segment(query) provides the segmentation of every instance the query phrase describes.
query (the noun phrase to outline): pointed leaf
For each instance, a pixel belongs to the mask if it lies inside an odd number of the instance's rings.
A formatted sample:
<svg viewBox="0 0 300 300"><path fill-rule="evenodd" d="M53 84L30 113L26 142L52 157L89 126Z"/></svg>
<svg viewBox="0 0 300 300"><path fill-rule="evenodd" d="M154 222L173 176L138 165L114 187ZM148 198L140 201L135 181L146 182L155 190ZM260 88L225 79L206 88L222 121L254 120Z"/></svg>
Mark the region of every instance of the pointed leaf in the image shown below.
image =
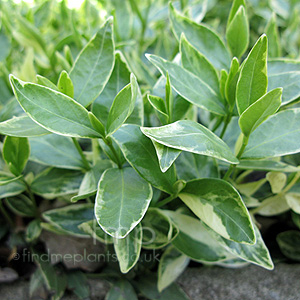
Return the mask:
<svg viewBox="0 0 300 300"><path fill-rule="evenodd" d="M78 228L90 236L94 239L100 241L101 243L108 244L113 244L113 240L112 236L109 235L104 232L97 222L96 219L94 219L87 222L81 223L82 224L78 225Z"/></svg>
<svg viewBox="0 0 300 300"><path fill-rule="evenodd" d="M262 35L253 47L246 59L244 63L238 79L236 94L236 98L238 110L240 115L253 103L255 102L265 94L267 90L267 39L266 35Z"/></svg>
<svg viewBox="0 0 300 300"><path fill-rule="evenodd" d="M146 249L158 249L162 248L166 246L174 240L178 233L178 229L173 224L168 216L164 214L164 211L156 208L149 208L145 216L142 221L143 231L143 243L142 247Z"/></svg>
<svg viewBox="0 0 300 300"><path fill-rule="evenodd" d="M232 56L239 58L243 55L246 50L247 50L249 42L249 26L247 17L246 12L244 6L240 6L233 18L226 29L226 37L228 45L231 51Z"/></svg>
<svg viewBox="0 0 300 300"><path fill-rule="evenodd" d="M163 145L158 143L153 140L154 141L152 141L156 151L159 162L160 167L162 171L162 172L166 172L172 165L179 155L180 155L181 151L173 148L167 147Z"/></svg>
<svg viewBox="0 0 300 300"><path fill-rule="evenodd" d="M254 224L254 228L256 239L256 244L252 245L243 244L232 241L225 239L217 234L211 230L210 231L211 234L220 244L223 247L228 251L240 258L244 260L262 267L271 271L274 267L271 257L267 248L261 236L260 232Z"/></svg>
<svg viewBox="0 0 300 300"><path fill-rule="evenodd" d="M109 113L107 121L106 129L107 135L111 135L118 129L119 129L131 114L133 111L138 92L138 88L136 78L132 73L131 78L131 83L122 89L115 98Z"/></svg>
<svg viewBox="0 0 300 300"><path fill-rule="evenodd" d="M125 238L119 239L114 238L114 247L119 263L121 272L123 273L127 273L135 266L138 261L140 255L142 242L142 229L140 224L132 230Z"/></svg>
<svg viewBox="0 0 300 300"><path fill-rule="evenodd" d="M73 204L60 208L53 209L47 211L43 213L43 218L57 229L66 234L70 234L74 236L82 237L86 237L90 236L77 227L88 220L94 219L93 205L89 204Z"/></svg>
<svg viewBox="0 0 300 300"><path fill-rule="evenodd" d="M207 110L213 113L220 115L225 115L225 109L223 105L220 101L219 95L205 82L195 75L187 70L176 64L172 62L169 62L157 56L153 55L146 55L149 61L155 65L164 77L168 73L172 82L172 86L176 92L188 101L203 109Z"/></svg>
<svg viewBox="0 0 300 300"><path fill-rule="evenodd" d="M69 75L66 71L62 71L58 80L58 82L57 86L59 91L64 94L72 98L74 97L74 87L72 81L69 76Z"/></svg>
<svg viewBox="0 0 300 300"><path fill-rule="evenodd" d="M3 158L8 166L8 167L13 174L17 176L21 175L27 163L30 153L30 146L27 138L24 138L7 136L6 137L3 144Z"/></svg>
<svg viewBox="0 0 300 300"><path fill-rule="evenodd" d="M228 77L226 81L225 88L225 96L231 108L232 107L233 107L235 103L236 97L236 87L239 75L239 69L240 71L239 62L235 56L232 60Z"/></svg>
<svg viewBox="0 0 300 300"><path fill-rule="evenodd" d="M52 168L48 168L37 176L32 183L31 188L33 192L47 199L53 199L59 196L67 195L77 193L79 189L80 184L82 180L83 176L82 172L78 171Z"/></svg>
<svg viewBox="0 0 300 300"><path fill-rule="evenodd" d="M188 182L186 186L179 195L181 199L202 221L222 236L227 239L241 243L251 244L255 244L255 236L253 227L249 213L236 189L227 182L219 179L199 179Z"/></svg>
<svg viewBox="0 0 300 300"><path fill-rule="evenodd" d="M249 137L251 133L269 117L275 113L279 109L281 105L281 101L282 89L278 88L269 92L252 104L243 112L239 119L239 123L241 130L245 136Z"/></svg>
<svg viewBox="0 0 300 300"><path fill-rule="evenodd" d="M252 133L250 137L249 142L242 156L243 159L252 159L282 156L300 152L300 145L298 141L300 140L300 108L291 109L280 112L272 116Z"/></svg>
<svg viewBox="0 0 300 300"><path fill-rule="evenodd" d="M166 288L174 282L175 282L177 278L181 275L186 268L189 263L189 258L183 254L179 252L173 247L169 247L163 254L160 260L158 270L158 288L159 292L163 291Z"/></svg>
<svg viewBox="0 0 300 300"><path fill-rule="evenodd" d="M72 141L70 138L52 134L39 137L29 139L31 149L30 160L40 163L44 165L52 166L60 168L80 170L85 169L85 165L82 161L82 159Z"/></svg>
<svg viewBox="0 0 300 300"><path fill-rule="evenodd" d="M176 177L171 167L167 172L163 173L160 168L155 149L150 139L149 139L143 134L138 126L134 125L123 125L118 131L114 133L113 138L117 143L120 147L126 159L137 171L143 178L149 182L155 187L168 193L172 194L173 190L173 186L176 181Z"/></svg>
<svg viewBox="0 0 300 300"><path fill-rule="evenodd" d="M6 135L18 137L28 137L39 136L44 135L50 133L49 131L40 126L31 119L30 117L26 116L22 116L18 117L13 117L13 118L6 121L0 123L0 133L4 135Z"/></svg>
<svg viewBox="0 0 300 300"><path fill-rule="evenodd" d="M112 33L113 30L112 25L112 18L109 18L96 34L82 50L76 59L74 64L70 72L70 77L74 85L74 99L85 107L90 104L97 98L104 88L111 74L114 64L114 45Z"/></svg>
<svg viewBox="0 0 300 300"><path fill-rule="evenodd" d="M168 147L203 155L214 157L234 164L238 163L238 161L232 153L228 146L217 136L205 127L193 121L183 120L165 126L149 128L143 127L141 129L144 134L155 141Z"/></svg>
<svg viewBox="0 0 300 300"><path fill-rule="evenodd" d="M181 61L184 68L191 72L202 80L216 92L216 94L219 94L219 81L217 73L215 69L212 64L208 61L206 57L197 50L189 43L184 34L181 34L180 45Z"/></svg>
<svg viewBox="0 0 300 300"><path fill-rule="evenodd" d="M214 262L221 261L228 258L228 252L224 250L218 242L212 237L210 233L202 223L201 221L193 217L176 212L170 211L164 211L164 213L170 217L172 221L178 228L179 232L176 238L172 243L179 251L183 253L190 258L196 261L203 262Z"/></svg>
<svg viewBox="0 0 300 300"><path fill-rule="evenodd" d="M267 24L266 29L265 27L265 32L268 38L268 56L271 58L277 57L281 57L281 47L279 34L278 29L276 23L276 15L273 11L273 13L270 19Z"/></svg>
<svg viewBox="0 0 300 300"><path fill-rule="evenodd" d="M147 210L152 198L152 190L150 185L143 179L131 168L125 168L123 169L109 169L103 173L98 186L98 192L96 197L95 214L97 220L99 224L105 232L116 238L123 238L140 222ZM137 185L140 189L136 189Z"/></svg>
<svg viewBox="0 0 300 300"><path fill-rule="evenodd" d="M173 32L178 41L182 33L184 33L188 41L190 41L194 47L198 49L204 56L208 58L217 70L224 69L228 69L230 62L230 58L227 50L223 42L217 34L206 26L202 24L198 24L187 18L181 15L176 11L170 2L169 9L169 16Z"/></svg>
<svg viewBox="0 0 300 300"><path fill-rule="evenodd" d="M121 279L117 281L116 281L109 291L108 292L106 296L106 300L138 300L137 296L134 289L130 283L126 280L125 279Z"/></svg>
<svg viewBox="0 0 300 300"><path fill-rule="evenodd" d="M65 95L45 87L34 84L21 82L18 79L11 75L10 80L17 99L24 110L34 121L46 129L55 133L67 136L93 138L98 138L102 136L99 133L95 131L89 120L88 111L82 106L72 99Z"/></svg>

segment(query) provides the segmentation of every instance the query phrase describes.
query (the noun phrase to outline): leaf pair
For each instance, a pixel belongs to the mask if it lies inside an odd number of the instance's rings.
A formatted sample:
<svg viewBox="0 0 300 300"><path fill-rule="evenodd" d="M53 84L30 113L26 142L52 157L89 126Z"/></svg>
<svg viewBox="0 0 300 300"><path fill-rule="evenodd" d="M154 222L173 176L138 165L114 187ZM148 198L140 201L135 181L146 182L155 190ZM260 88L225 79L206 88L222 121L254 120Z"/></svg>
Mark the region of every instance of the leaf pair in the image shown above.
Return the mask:
<svg viewBox="0 0 300 300"><path fill-rule="evenodd" d="M238 111L240 116L239 123L241 130L246 137L249 137L252 132L270 116L274 114L279 109L281 102L282 89L278 88L271 91L266 94L268 81L267 76L267 38L264 34L258 40L250 52L243 64L236 87L236 100Z"/></svg>

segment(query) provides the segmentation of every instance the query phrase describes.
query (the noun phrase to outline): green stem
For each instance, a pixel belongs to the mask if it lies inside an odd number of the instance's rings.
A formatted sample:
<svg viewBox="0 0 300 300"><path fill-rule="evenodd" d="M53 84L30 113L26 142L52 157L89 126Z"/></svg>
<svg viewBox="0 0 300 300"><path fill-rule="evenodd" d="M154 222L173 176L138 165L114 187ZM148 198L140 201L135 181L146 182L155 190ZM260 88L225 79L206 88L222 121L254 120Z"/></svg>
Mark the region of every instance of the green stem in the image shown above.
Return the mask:
<svg viewBox="0 0 300 300"><path fill-rule="evenodd" d="M157 208L163 207L165 205L169 203L174 200L177 196L173 195L170 195L170 196L166 198L160 202L155 205Z"/></svg>
<svg viewBox="0 0 300 300"><path fill-rule="evenodd" d="M98 141L97 139L92 139L92 145L93 161L93 165L95 165L100 155L100 153Z"/></svg>
<svg viewBox="0 0 300 300"><path fill-rule="evenodd" d="M77 142L76 138L72 137L72 140L79 154L80 155L85 166L86 171L91 169L91 167L84 154L80 146L78 140Z"/></svg>
<svg viewBox="0 0 300 300"><path fill-rule="evenodd" d="M15 226L15 225L11 218L5 209L3 205L2 200L0 200L0 210L2 214L11 227L14 228Z"/></svg>
<svg viewBox="0 0 300 300"><path fill-rule="evenodd" d="M112 144L111 139L107 138L103 140L105 143L110 149L112 153L115 158L115 162L117 163L119 169L122 169L122 164L118 155L113 145Z"/></svg>
<svg viewBox="0 0 300 300"><path fill-rule="evenodd" d="M31 188L27 181L23 178L22 179L22 180L26 187L26 191L35 208L35 214L37 218L39 218L39 214L37 205L34 194L32 193Z"/></svg>
<svg viewBox="0 0 300 300"><path fill-rule="evenodd" d="M227 116L224 122L224 125L221 133L220 136L221 139L224 137L225 133L230 122L232 117L232 112L230 112Z"/></svg>
<svg viewBox="0 0 300 300"><path fill-rule="evenodd" d="M215 132L219 127L222 123L223 119L224 118L219 118L215 125L214 126L212 130L212 132Z"/></svg>
<svg viewBox="0 0 300 300"><path fill-rule="evenodd" d="M236 159L240 159L248 143L249 137L246 137L244 134L243 137L242 145L236 157L238 158ZM236 166L236 164L231 164L229 168L225 174L223 178L223 180L228 180L228 179L233 171L235 170Z"/></svg>
<svg viewBox="0 0 300 300"><path fill-rule="evenodd" d="M282 193L285 193L289 191L296 183L300 177L300 172L297 172L293 178L289 183L282 191Z"/></svg>

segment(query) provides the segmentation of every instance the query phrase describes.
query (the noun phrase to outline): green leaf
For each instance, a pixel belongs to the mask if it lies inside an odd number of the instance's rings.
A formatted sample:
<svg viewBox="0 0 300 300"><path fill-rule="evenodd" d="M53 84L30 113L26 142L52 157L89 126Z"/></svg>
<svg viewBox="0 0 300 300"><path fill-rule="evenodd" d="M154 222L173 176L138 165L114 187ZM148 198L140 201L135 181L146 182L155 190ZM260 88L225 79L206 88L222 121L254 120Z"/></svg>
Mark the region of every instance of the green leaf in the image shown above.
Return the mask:
<svg viewBox="0 0 300 300"><path fill-rule="evenodd" d="M114 238L114 248L119 262L121 273L127 273L135 266L139 259L141 250L142 240L142 228L140 224L138 224L125 238L119 239Z"/></svg>
<svg viewBox="0 0 300 300"><path fill-rule="evenodd" d="M291 193L293 192L285 194L286 200L290 208L295 212L299 214L300 214L300 194L298 193Z"/></svg>
<svg viewBox="0 0 300 300"><path fill-rule="evenodd" d="M58 80L57 86L59 91L64 94L72 98L74 97L74 87L72 81L69 76L69 74L65 71L63 70L60 75L60 76Z"/></svg>
<svg viewBox="0 0 300 300"><path fill-rule="evenodd" d="M77 227L88 220L94 219L93 204L72 204L62 208L58 208L46 211L42 215L44 219L56 228L62 232L66 234L70 234L74 236L85 237L90 236Z"/></svg>
<svg viewBox="0 0 300 300"><path fill-rule="evenodd" d="M230 22L226 29L226 36L227 42L231 52L232 56L239 58L243 55L246 50L247 50L249 42L249 26L247 17L246 12L244 6L241 5Z"/></svg>
<svg viewBox="0 0 300 300"><path fill-rule="evenodd" d="M47 78L40 75L36 75L37 82L38 84L56 91L59 91L58 87L48 79Z"/></svg>
<svg viewBox="0 0 300 300"><path fill-rule="evenodd" d="M173 284L168 287L160 293L157 288L157 279L155 275L150 273L151 274L145 274L142 276L140 276L137 282L137 286L138 288L142 294L144 296L148 299L155 300L170 300L168 299L177 300L190 300L190 296L189 298L186 293L182 290L178 284Z"/></svg>
<svg viewBox="0 0 300 300"><path fill-rule="evenodd" d="M89 299L90 295L90 287L87 278L86 274L81 271L77 270L68 273L68 289L72 291L79 299Z"/></svg>
<svg viewBox="0 0 300 300"><path fill-rule="evenodd" d="M30 199L26 196L21 194L21 195L16 196L14 197L10 197L6 199L6 203L11 210L16 214L20 216L27 217L34 217L36 214L36 209L31 199Z"/></svg>
<svg viewBox="0 0 300 300"><path fill-rule="evenodd" d="M52 300L57 300L61 299L65 291L67 284L67 279L65 273L60 272L56 272L55 267L50 263L49 259L48 254L43 254L37 253L34 251L32 256L35 262L38 266L41 272L45 282L48 290L51 291L52 296L51 297ZM46 257L48 259L45 259L45 255Z"/></svg>
<svg viewBox="0 0 300 300"><path fill-rule="evenodd" d="M26 186L24 182L19 180L15 181L14 181L3 186L1 186L0 191L0 199L4 199L3 198L15 196L20 194L26 190Z"/></svg>
<svg viewBox="0 0 300 300"><path fill-rule="evenodd" d="M85 107L92 103L100 94L108 81L114 66L114 53L113 30L112 26L114 21L110 17L82 50L76 59L74 64L70 72L70 77L74 85L74 99Z"/></svg>
<svg viewBox="0 0 300 300"><path fill-rule="evenodd" d="M143 243L142 247L146 249L159 249L164 247L173 241L178 234L178 230L176 226L172 224L171 220L168 216L164 214L164 211L156 208L149 208L145 216L142 221L143 231Z"/></svg>
<svg viewBox="0 0 300 300"><path fill-rule="evenodd" d="M72 99L65 95L45 87L34 84L21 82L18 79L11 75L10 80L17 99L24 110L33 120L41 126L50 131L62 135L75 137L98 138L102 136L99 133L95 131L89 120L88 111L82 106Z"/></svg>
<svg viewBox="0 0 300 300"><path fill-rule="evenodd" d="M108 244L113 244L113 237L105 233L99 225L96 220L96 219L86 222L82 223L83 224L78 225L78 228L90 236L94 239L100 241L101 243Z"/></svg>
<svg viewBox="0 0 300 300"><path fill-rule="evenodd" d="M130 82L130 75L131 73L128 66L126 61L122 53L116 50L115 57L115 61L114 68L110 77L104 89L97 99L93 102L92 107L92 111L100 121L104 124L106 124L110 109L114 99L119 92Z"/></svg>
<svg viewBox="0 0 300 300"><path fill-rule="evenodd" d="M300 229L300 214L299 214L292 212L292 219L295 225Z"/></svg>
<svg viewBox="0 0 300 300"><path fill-rule="evenodd" d="M130 283L126 280L125 279L121 279L116 282L113 285L107 294L105 299L108 300L138 300L137 296L134 289Z"/></svg>
<svg viewBox="0 0 300 300"><path fill-rule="evenodd" d="M285 195L279 194L277 195L266 198L261 204L261 207L258 207L259 211L257 213L263 216L275 216L283 213L289 210L290 208L287 202Z"/></svg>
<svg viewBox="0 0 300 300"><path fill-rule="evenodd" d="M300 139L300 108L291 109L280 112L271 117L254 131L251 135L247 146L242 156L242 159L253 159L273 157L277 157L300 152L300 145L298 142Z"/></svg>
<svg viewBox="0 0 300 300"><path fill-rule="evenodd" d="M180 155L181 151L173 148L167 147L161 144L160 144L153 140L154 141L152 141L156 151L159 162L160 167L162 171L162 172L166 172L172 165L179 155Z"/></svg>
<svg viewBox="0 0 300 300"><path fill-rule="evenodd" d="M225 99L225 88L228 77L228 75L226 71L227 70L222 69L220 73L219 86L220 93L222 97L222 99Z"/></svg>
<svg viewBox="0 0 300 300"><path fill-rule="evenodd" d="M160 168L155 149L150 139L149 139L143 134L138 126L134 125L123 125L112 137L120 147L126 159L130 164L141 176L155 187L168 193L172 194L173 190L173 186L176 181L176 177L172 168L167 171L168 172L163 173Z"/></svg>
<svg viewBox="0 0 300 300"><path fill-rule="evenodd" d="M30 117L26 116L21 116L19 117L13 117L13 118L6 121L0 123L0 133L4 135L6 135L18 137L28 137L39 136L44 135L49 133L51 133L33 121Z"/></svg>
<svg viewBox="0 0 300 300"><path fill-rule="evenodd" d="M267 24L266 29L265 27L265 32L268 38L268 56L271 58L277 57L281 57L281 47L279 34L278 29L276 23L276 14L273 12L271 17Z"/></svg>
<svg viewBox="0 0 300 300"><path fill-rule="evenodd" d="M71 200L72 202L76 202L80 200L85 199L96 194L97 190L97 186L101 176L106 169L112 168L112 162L109 160L99 160L96 165L92 167L92 169L87 172L86 172L80 185L78 195L74 196Z"/></svg>
<svg viewBox="0 0 300 300"><path fill-rule="evenodd" d="M99 224L106 233L116 238L123 238L140 222L147 210L152 198L152 190L150 185L143 179L131 168L125 168L123 169L109 169L104 172L99 182L95 206L95 215ZM136 187L140 187L137 190ZM112 215L114 216L112 220Z"/></svg>
<svg viewBox="0 0 300 300"><path fill-rule="evenodd" d="M176 281L176 280L183 272L186 268L189 263L189 258L183 254L179 252L173 247L169 247L163 254L159 262L158 273L158 288L159 292L163 291L166 288Z"/></svg>
<svg viewBox="0 0 300 300"><path fill-rule="evenodd" d="M239 162L232 153L228 146L218 137L204 126L192 121L183 120L165 126L149 128L143 127L141 129L144 134L155 141L166 146L180 150L214 157L224 161L236 164Z"/></svg>
<svg viewBox="0 0 300 300"><path fill-rule="evenodd" d="M266 178L270 184L271 188L273 194L277 194L280 193L285 186L287 181L287 175L281 172L270 172L266 174Z"/></svg>
<svg viewBox="0 0 300 300"><path fill-rule="evenodd" d="M132 73L131 78L131 83L122 89L115 98L110 110L107 121L106 129L107 135L111 135L117 130L118 130L131 114L133 111L138 92L138 88L136 78Z"/></svg>
<svg viewBox="0 0 300 300"><path fill-rule="evenodd" d="M239 72L240 68L238 59L234 57L231 62L230 70L226 81L225 88L225 97L231 107L233 107L236 101L236 88L239 75Z"/></svg>
<svg viewBox="0 0 300 300"><path fill-rule="evenodd" d="M232 4L228 19L227 24L228 27L229 23L231 23L235 16L237 12L241 5L242 6L245 8L246 8L245 1L243 0L234 0Z"/></svg>
<svg viewBox="0 0 300 300"><path fill-rule="evenodd" d="M288 71L290 72L285 72L276 74L272 74L268 76L269 82L268 89L270 90L279 87L283 88L282 101L282 105L286 105L296 100L300 97L300 72L298 71Z"/></svg>
<svg viewBox="0 0 300 300"><path fill-rule="evenodd" d="M267 39L266 35L262 35L258 40L251 50L244 63L238 79L236 93L236 100L239 114L241 115L249 106L255 102L265 94L267 90Z"/></svg>
<svg viewBox="0 0 300 300"><path fill-rule="evenodd" d="M2 186L18 180L24 175L21 175L17 177L14 176L8 173L0 171L0 186Z"/></svg>
<svg viewBox="0 0 300 300"><path fill-rule="evenodd" d="M188 101L203 109L207 110L213 113L220 115L225 115L225 109L223 105L220 101L220 97L208 84L192 73L178 65L172 62L167 61L157 56L147 54L146 56L150 62L154 64L158 68L162 75L166 76L167 72L169 74L172 85L176 92Z"/></svg>
<svg viewBox="0 0 300 300"><path fill-rule="evenodd" d="M189 43L184 34L182 34L180 41L180 49L182 66L189 71L198 77L203 81L211 88L212 88L217 95L219 95L219 81L217 73L215 69L211 63L207 59L207 58L203 55L195 48Z"/></svg>
<svg viewBox="0 0 300 300"><path fill-rule="evenodd" d="M152 107L167 118L168 118L167 110L165 101L161 98L157 96L149 95L148 93L147 98Z"/></svg>
<svg viewBox="0 0 300 300"><path fill-rule="evenodd" d="M255 244L255 236L253 227L250 216L239 194L234 187L227 182L219 179L199 179L188 182L179 195L180 199L206 224L222 236L227 239L240 243L251 244Z"/></svg>
<svg viewBox="0 0 300 300"><path fill-rule="evenodd" d="M242 160L239 165L237 165L238 170L239 169L248 170L269 171L285 172L287 173L298 172L300 169L299 167L297 167L281 162L269 160Z"/></svg>
<svg viewBox="0 0 300 300"><path fill-rule="evenodd" d="M268 118L272 115L276 113L279 108L280 108L281 104L282 89L280 87L269 92L252 104L242 113L239 119L239 125L243 134L248 138L252 132Z"/></svg>
<svg viewBox="0 0 300 300"><path fill-rule="evenodd" d="M194 154L189 152L182 152L178 159L176 161L176 167L177 173L179 178L188 181L197 178L202 178L219 177L219 173L217 165L215 161L211 158L207 156Z"/></svg>
<svg viewBox="0 0 300 300"><path fill-rule="evenodd" d="M224 250L218 242L212 237L210 233L202 223L201 221L193 217L176 212L170 211L164 211L165 214L169 216L174 224L178 227L179 231L177 237L173 240L172 244L181 252L193 260L200 262L214 262L221 261L228 258L228 252Z"/></svg>
<svg viewBox="0 0 300 300"><path fill-rule="evenodd" d="M252 245L243 244L228 240L218 235L214 231L210 230L211 235L219 242L222 247L236 256L244 260L262 267L271 271L274 267L271 257L267 248L261 236L260 232L254 224L254 228L256 239L256 244Z"/></svg>
<svg viewBox="0 0 300 300"><path fill-rule="evenodd" d="M187 18L181 15L176 11L170 2L169 9L169 16L173 32L178 41L182 33L184 33L188 41L206 57L214 66L218 70L222 69L227 69L230 63L230 59L229 54L223 42L217 34L209 28L202 24L198 24Z"/></svg>
<svg viewBox="0 0 300 300"><path fill-rule="evenodd" d="M246 182L241 184L237 184L235 185L239 192L244 195L250 197L258 191L266 182L267 181L266 178L262 178L262 179L255 181ZM243 199L244 201L245 203L245 199Z"/></svg>
<svg viewBox="0 0 300 300"><path fill-rule="evenodd" d="M37 239L40 235L42 231L41 222L39 219L34 219L36 220L31 221L27 227L26 232L26 241L28 242L32 242Z"/></svg>
<svg viewBox="0 0 300 300"><path fill-rule="evenodd" d="M30 146L27 138L24 138L7 136L6 137L3 144L3 158L8 166L8 167L13 174L17 176L21 175L27 163L30 153Z"/></svg>
<svg viewBox="0 0 300 300"><path fill-rule="evenodd" d="M73 194L78 192L83 176L82 172L71 170L51 168L48 168L37 176L32 183L31 188L33 192L47 199L53 199L65 195Z"/></svg>
<svg viewBox="0 0 300 300"><path fill-rule="evenodd" d="M289 231L283 232L279 234L278 234L276 239L282 253L287 257L291 259L296 261L300 261L300 231L291 230Z"/></svg>
<svg viewBox="0 0 300 300"><path fill-rule="evenodd" d="M82 159L72 141L71 138L51 134L40 137L29 139L31 151L30 160L37 162L44 165L52 166L60 168L79 170L85 169L85 165L82 161Z"/></svg>

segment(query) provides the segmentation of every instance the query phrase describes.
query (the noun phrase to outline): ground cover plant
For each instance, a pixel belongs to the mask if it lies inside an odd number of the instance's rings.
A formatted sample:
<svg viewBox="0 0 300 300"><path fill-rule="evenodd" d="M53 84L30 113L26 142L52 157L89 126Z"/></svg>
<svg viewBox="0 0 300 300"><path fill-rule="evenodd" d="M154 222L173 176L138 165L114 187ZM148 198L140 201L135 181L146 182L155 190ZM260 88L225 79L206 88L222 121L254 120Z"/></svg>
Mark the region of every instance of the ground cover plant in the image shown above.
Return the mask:
<svg viewBox="0 0 300 300"><path fill-rule="evenodd" d="M79 10L69 9L65 1L36 1L33 6L5 1L0 2L0 129L1 139L0 178L1 242L6 254L1 266L19 269L20 274L30 274L30 292L32 297L42 290L52 299L60 299L68 289L81 299L90 298L87 277L105 278L111 285L106 299L137 299L141 296L147 299L189 299L187 293L175 281L188 266L213 265L228 267L242 267L251 263L270 270L274 269L274 262L284 259L299 263L300 223L299 155L300 149L300 109L298 105L300 93L299 30L299 4L295 1L160 1L85 1ZM49 239L44 237L49 232L57 242L65 240L84 244L88 241L102 245L97 251L91 245L90 261L96 268L68 269L66 256L63 263L51 264L49 258ZM269 222L273 223L268 235L264 225ZM74 262L77 252L65 254ZM104 258L100 267L99 257Z"/></svg>

